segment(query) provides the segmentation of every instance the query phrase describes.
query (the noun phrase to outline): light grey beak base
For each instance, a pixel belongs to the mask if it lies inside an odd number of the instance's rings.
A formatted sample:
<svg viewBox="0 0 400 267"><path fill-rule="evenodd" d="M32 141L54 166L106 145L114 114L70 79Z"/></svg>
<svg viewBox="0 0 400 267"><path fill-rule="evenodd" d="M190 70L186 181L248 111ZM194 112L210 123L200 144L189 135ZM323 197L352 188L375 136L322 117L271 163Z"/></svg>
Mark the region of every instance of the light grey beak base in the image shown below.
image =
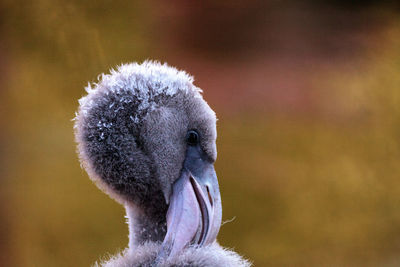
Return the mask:
<svg viewBox="0 0 400 267"><path fill-rule="evenodd" d="M188 153L181 175L178 180L174 183L170 199L170 203L167 215L167 232L156 261L159 262L176 256L185 248L189 246L203 246L211 244L215 241L221 224L222 212L221 201L217 178L212 163L206 162L196 157L190 157L191 153ZM194 172L190 171L191 168Z"/></svg>

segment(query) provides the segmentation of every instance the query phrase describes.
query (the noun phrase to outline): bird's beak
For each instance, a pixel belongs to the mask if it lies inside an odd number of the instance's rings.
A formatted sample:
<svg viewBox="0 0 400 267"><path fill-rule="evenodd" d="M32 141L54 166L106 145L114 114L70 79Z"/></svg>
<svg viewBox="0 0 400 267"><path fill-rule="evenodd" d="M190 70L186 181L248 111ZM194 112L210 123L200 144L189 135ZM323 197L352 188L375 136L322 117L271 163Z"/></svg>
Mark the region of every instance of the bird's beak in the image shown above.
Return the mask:
<svg viewBox="0 0 400 267"><path fill-rule="evenodd" d="M222 212L221 201L217 177L212 163L207 160L202 156L202 150L198 147L189 147L187 151L184 166L180 176L173 185L169 208L167 214L167 233L158 256L158 260L173 258L189 245L200 246L211 244L215 241L221 224Z"/></svg>

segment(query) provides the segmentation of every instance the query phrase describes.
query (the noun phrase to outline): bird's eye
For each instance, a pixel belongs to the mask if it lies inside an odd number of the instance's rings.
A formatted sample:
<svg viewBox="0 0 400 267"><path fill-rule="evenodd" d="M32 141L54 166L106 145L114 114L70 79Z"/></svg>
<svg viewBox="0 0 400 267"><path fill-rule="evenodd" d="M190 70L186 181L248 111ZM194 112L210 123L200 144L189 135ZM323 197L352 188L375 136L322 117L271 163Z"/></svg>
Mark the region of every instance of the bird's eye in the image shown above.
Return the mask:
<svg viewBox="0 0 400 267"><path fill-rule="evenodd" d="M198 144L199 140L199 135L196 131L192 130L188 131L186 138L187 144L193 146Z"/></svg>

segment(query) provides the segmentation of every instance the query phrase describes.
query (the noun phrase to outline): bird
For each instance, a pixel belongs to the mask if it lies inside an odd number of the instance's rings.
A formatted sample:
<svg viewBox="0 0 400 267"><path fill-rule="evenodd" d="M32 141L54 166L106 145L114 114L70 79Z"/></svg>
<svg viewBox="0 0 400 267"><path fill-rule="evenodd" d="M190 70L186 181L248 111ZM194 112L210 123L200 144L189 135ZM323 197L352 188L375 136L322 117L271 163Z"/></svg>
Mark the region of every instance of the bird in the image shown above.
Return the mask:
<svg viewBox="0 0 400 267"><path fill-rule="evenodd" d="M166 266L251 266L251 262L232 250L222 247L216 240L221 225L222 209L219 185L214 166L217 157L216 140L216 114L203 98L201 89L194 85L192 76L181 70L158 61L147 60L141 63L134 63L121 64L107 74L99 75L97 83L88 83L86 90L87 94L79 99L79 106L75 119L74 128L77 150L81 164L91 179L100 189L125 207L129 231L129 244L125 250L110 258L96 263L99 266Z"/></svg>

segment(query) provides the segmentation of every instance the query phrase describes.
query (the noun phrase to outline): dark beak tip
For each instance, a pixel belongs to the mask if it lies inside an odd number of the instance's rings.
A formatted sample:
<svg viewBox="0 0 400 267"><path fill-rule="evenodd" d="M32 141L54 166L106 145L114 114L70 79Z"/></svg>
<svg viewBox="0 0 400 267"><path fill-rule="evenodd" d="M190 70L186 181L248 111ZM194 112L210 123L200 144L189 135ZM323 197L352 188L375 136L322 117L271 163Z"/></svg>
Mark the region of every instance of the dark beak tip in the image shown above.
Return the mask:
<svg viewBox="0 0 400 267"><path fill-rule="evenodd" d="M173 257L183 249L189 245L196 245L201 246L214 243L220 228L222 211L219 192L218 183L215 174L208 177L195 177L189 171L184 169L179 179L174 183L167 215L167 224L168 230L160 251L158 257ZM203 183L202 181L209 181L210 179L212 183L207 182Z"/></svg>

